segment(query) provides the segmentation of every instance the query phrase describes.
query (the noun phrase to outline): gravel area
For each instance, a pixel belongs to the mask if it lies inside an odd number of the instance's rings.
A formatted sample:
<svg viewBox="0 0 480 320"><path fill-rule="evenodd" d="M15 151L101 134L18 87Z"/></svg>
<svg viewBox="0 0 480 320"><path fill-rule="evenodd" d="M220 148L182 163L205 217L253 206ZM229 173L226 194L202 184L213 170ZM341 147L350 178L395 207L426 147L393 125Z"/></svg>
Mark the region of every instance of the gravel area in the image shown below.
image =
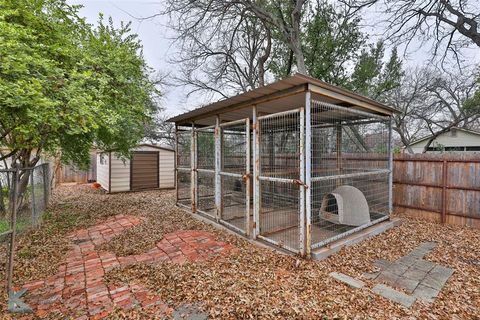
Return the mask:
<svg viewBox="0 0 480 320"><path fill-rule="evenodd" d="M304 319L359 318L389 319L396 318L448 319L469 319L480 318L480 230L443 225L405 218L401 226L351 247L343 249L337 254L322 262L309 261L277 253L273 250L255 245L240 237L235 236L194 218L188 213L174 206L174 191L154 191L106 195L88 185L59 187L55 192L50 212L41 228L23 236L20 241L16 264L16 283L21 284L27 281L51 275L62 262L69 245L65 235L76 229L92 225L106 217L122 213L144 217L146 222L115 238L100 249L112 251L119 255L139 254L150 249L169 231L194 229L205 230L214 234L218 240L228 242L239 248L237 253L214 257L206 261L180 265L162 264L155 266L139 264L122 269L116 269L107 274L107 280L118 284L133 282L141 283L160 295L170 305L174 308L186 303L198 305L214 319L233 319L256 318L268 319L289 318ZM362 273L378 271L373 263L378 259L394 260L406 254L424 241L435 241L438 245L424 258L456 270L434 303L430 305L418 301L409 309L378 296L371 290L376 283L362 277ZM362 290L352 288L337 282L327 275L332 272L340 272L362 280L367 284ZM110 318L127 318L138 319L155 316L146 310L136 310L116 313ZM0 269L0 279L5 274Z"/></svg>

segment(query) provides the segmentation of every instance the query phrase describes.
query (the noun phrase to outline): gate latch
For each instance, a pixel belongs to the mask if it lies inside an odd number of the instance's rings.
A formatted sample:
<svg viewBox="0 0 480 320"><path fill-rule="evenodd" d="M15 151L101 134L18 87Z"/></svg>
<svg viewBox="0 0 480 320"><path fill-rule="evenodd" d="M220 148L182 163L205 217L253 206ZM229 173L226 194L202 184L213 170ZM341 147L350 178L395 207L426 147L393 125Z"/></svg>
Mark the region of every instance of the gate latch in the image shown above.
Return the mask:
<svg viewBox="0 0 480 320"><path fill-rule="evenodd" d="M299 179L295 179L293 180L294 184L295 184L299 186L305 186L303 187L307 188L307 186L304 182Z"/></svg>
<svg viewBox="0 0 480 320"><path fill-rule="evenodd" d="M242 178L245 183L246 183L247 179L248 180L250 176L250 174L246 173L242 175Z"/></svg>

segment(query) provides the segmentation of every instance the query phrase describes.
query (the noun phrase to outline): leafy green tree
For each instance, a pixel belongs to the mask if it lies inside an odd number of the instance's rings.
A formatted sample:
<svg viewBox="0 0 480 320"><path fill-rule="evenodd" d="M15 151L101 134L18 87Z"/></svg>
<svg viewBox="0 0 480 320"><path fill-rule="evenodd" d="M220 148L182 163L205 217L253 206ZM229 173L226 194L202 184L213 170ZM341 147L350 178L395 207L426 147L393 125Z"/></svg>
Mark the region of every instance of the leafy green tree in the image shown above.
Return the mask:
<svg viewBox="0 0 480 320"><path fill-rule="evenodd" d="M389 60L385 63L384 58L385 50L383 42L379 41L374 45L370 45L368 49L363 49L356 63L350 82L349 87L358 93L379 100L384 100L386 94L395 88L399 86L404 73L402 69L402 64L398 56L396 48L392 50Z"/></svg>
<svg viewBox="0 0 480 320"><path fill-rule="evenodd" d="M141 46L135 35L131 34L128 25L122 25L119 29L114 28L111 20L105 24L100 16L99 26L95 29L78 16L79 6L68 5L64 0L0 0L0 97L0 128L1 146L8 150L0 159L10 158L12 167L31 167L36 165L42 155L60 151L64 161L85 165L89 162L89 150L95 146L107 150L113 150L128 157L128 151L142 136L144 123L149 121L152 110L148 101L157 93L154 85L149 79L149 70L141 54ZM28 174L21 177L21 186L27 186Z"/></svg>
<svg viewBox="0 0 480 320"><path fill-rule="evenodd" d="M366 36L360 31L360 17L351 14L344 8L336 6L323 0L316 3L316 5L311 7L308 17L304 27L305 32L303 40L304 46L304 53L308 72L311 76L325 81L335 85L346 86L349 78L348 63L355 60L358 54L358 48L362 47L366 40Z"/></svg>

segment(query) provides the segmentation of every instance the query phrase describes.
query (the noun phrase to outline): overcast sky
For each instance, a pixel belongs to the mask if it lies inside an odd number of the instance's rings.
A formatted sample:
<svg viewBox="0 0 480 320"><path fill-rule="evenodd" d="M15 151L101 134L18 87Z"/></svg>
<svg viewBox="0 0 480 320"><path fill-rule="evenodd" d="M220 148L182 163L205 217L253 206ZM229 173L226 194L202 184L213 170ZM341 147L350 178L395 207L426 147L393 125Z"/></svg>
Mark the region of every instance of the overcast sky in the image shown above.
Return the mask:
<svg viewBox="0 0 480 320"><path fill-rule="evenodd" d="M83 4L80 14L86 18L89 23L95 24L101 11L106 17L112 17L117 26L121 21L132 22L132 31L137 33L143 45L144 55L148 64L154 69L162 74L175 73L175 66L168 63L168 58L176 52L172 44L172 33L167 26L168 18L161 16L147 20L140 20L135 18L148 17L161 11L162 3L157 1L145 0L66 0L71 4ZM174 115L207 102L198 95L186 100L186 90L179 88L170 88L165 88L162 104L168 115ZM413 46L407 57L407 64L411 66L428 63L429 55L426 47ZM371 26L365 26L365 31L369 34L372 41L380 36L381 29L375 21ZM464 50L467 60L471 61L477 65L480 61L480 50L475 48L471 50ZM379 16L371 11L372 19L364 19L369 22L374 21L374 17ZM400 47L399 54L402 51Z"/></svg>

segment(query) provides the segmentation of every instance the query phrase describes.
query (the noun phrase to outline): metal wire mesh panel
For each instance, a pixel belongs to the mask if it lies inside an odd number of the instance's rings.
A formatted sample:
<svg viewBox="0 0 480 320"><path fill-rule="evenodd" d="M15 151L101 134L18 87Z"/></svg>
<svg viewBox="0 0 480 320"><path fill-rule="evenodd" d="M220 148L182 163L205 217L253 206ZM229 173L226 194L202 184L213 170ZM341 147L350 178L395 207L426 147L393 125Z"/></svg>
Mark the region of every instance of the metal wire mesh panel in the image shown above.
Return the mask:
<svg viewBox="0 0 480 320"><path fill-rule="evenodd" d="M291 112L282 115L260 119L260 171L262 176L283 178L298 179L300 172L300 112Z"/></svg>
<svg viewBox="0 0 480 320"><path fill-rule="evenodd" d="M176 155L177 159L177 167L191 168L191 145L192 135L191 130L178 129L176 135L177 151Z"/></svg>
<svg viewBox="0 0 480 320"><path fill-rule="evenodd" d="M300 218L299 214L300 210L299 199L299 186L294 184L288 183L269 181L261 181L260 186L261 197L260 216L260 235L274 241L278 245L294 251L299 250L299 230Z"/></svg>
<svg viewBox="0 0 480 320"><path fill-rule="evenodd" d="M197 160L197 169L205 169L215 171L215 133L214 128L207 128L205 129L200 129L196 130L196 134L197 144L196 142L197 150L197 154L196 152Z"/></svg>
<svg viewBox="0 0 480 320"><path fill-rule="evenodd" d="M30 179L30 188L32 201L31 205L33 225L37 225L41 222L42 214L46 208L48 202L49 194L49 168L48 164L44 164L36 167L32 170Z"/></svg>
<svg viewBox="0 0 480 320"><path fill-rule="evenodd" d="M186 206L190 207L191 205L191 173L190 169L183 169L183 171L180 167L177 171L177 203Z"/></svg>
<svg viewBox="0 0 480 320"><path fill-rule="evenodd" d="M261 238L292 251L298 252L303 242L303 215L304 215L302 182L303 170L302 166L303 148L303 110L296 110L290 111L258 118L259 127L260 191L259 230Z"/></svg>
<svg viewBox="0 0 480 320"><path fill-rule="evenodd" d="M239 229L245 233L247 220L246 215L247 211L246 194L246 185L242 178L231 176L222 176L221 178L222 192L222 204L221 219L234 227Z"/></svg>
<svg viewBox="0 0 480 320"><path fill-rule="evenodd" d="M11 229L11 209L13 193L13 189L14 181L13 182L14 175L13 171L4 170L0 170L0 234L4 233ZM1 238L4 240L6 238Z"/></svg>
<svg viewBox="0 0 480 320"><path fill-rule="evenodd" d="M0 247L2 247L0 253L0 261L4 262L9 261L14 257L13 251L16 243L16 235L29 231L40 223L48 204L50 188L49 164L45 163L32 168L13 170L0 170ZM6 265L1 266L1 271L6 270L5 274L8 279L8 289L11 289L13 273L15 272L13 263L11 263L12 268L4 269Z"/></svg>
<svg viewBox="0 0 480 320"><path fill-rule="evenodd" d="M311 118L311 161L312 165L311 206L311 230L312 248L318 247L369 225L388 215L389 188L388 184L389 142L389 124L385 118L316 101L312 101Z"/></svg>
<svg viewBox="0 0 480 320"><path fill-rule="evenodd" d="M222 206L220 212L220 218L222 222L240 233L247 234L248 232L250 217L250 178L249 174L250 170L250 132L249 119L242 120L221 124L221 169L220 174Z"/></svg>
<svg viewBox="0 0 480 320"><path fill-rule="evenodd" d="M209 215L213 217L215 216L215 173L213 172L198 171L197 174L197 210L205 214Z"/></svg>
<svg viewBox="0 0 480 320"><path fill-rule="evenodd" d="M191 189L192 173L191 169L192 137L192 132L190 128L177 128L176 135L176 174L177 204L189 207L192 205Z"/></svg>
<svg viewBox="0 0 480 320"><path fill-rule="evenodd" d="M243 174L246 172L247 154L247 147L248 145L247 141L246 122L230 125L223 125L222 128L221 154L222 160L222 171L232 173Z"/></svg>

